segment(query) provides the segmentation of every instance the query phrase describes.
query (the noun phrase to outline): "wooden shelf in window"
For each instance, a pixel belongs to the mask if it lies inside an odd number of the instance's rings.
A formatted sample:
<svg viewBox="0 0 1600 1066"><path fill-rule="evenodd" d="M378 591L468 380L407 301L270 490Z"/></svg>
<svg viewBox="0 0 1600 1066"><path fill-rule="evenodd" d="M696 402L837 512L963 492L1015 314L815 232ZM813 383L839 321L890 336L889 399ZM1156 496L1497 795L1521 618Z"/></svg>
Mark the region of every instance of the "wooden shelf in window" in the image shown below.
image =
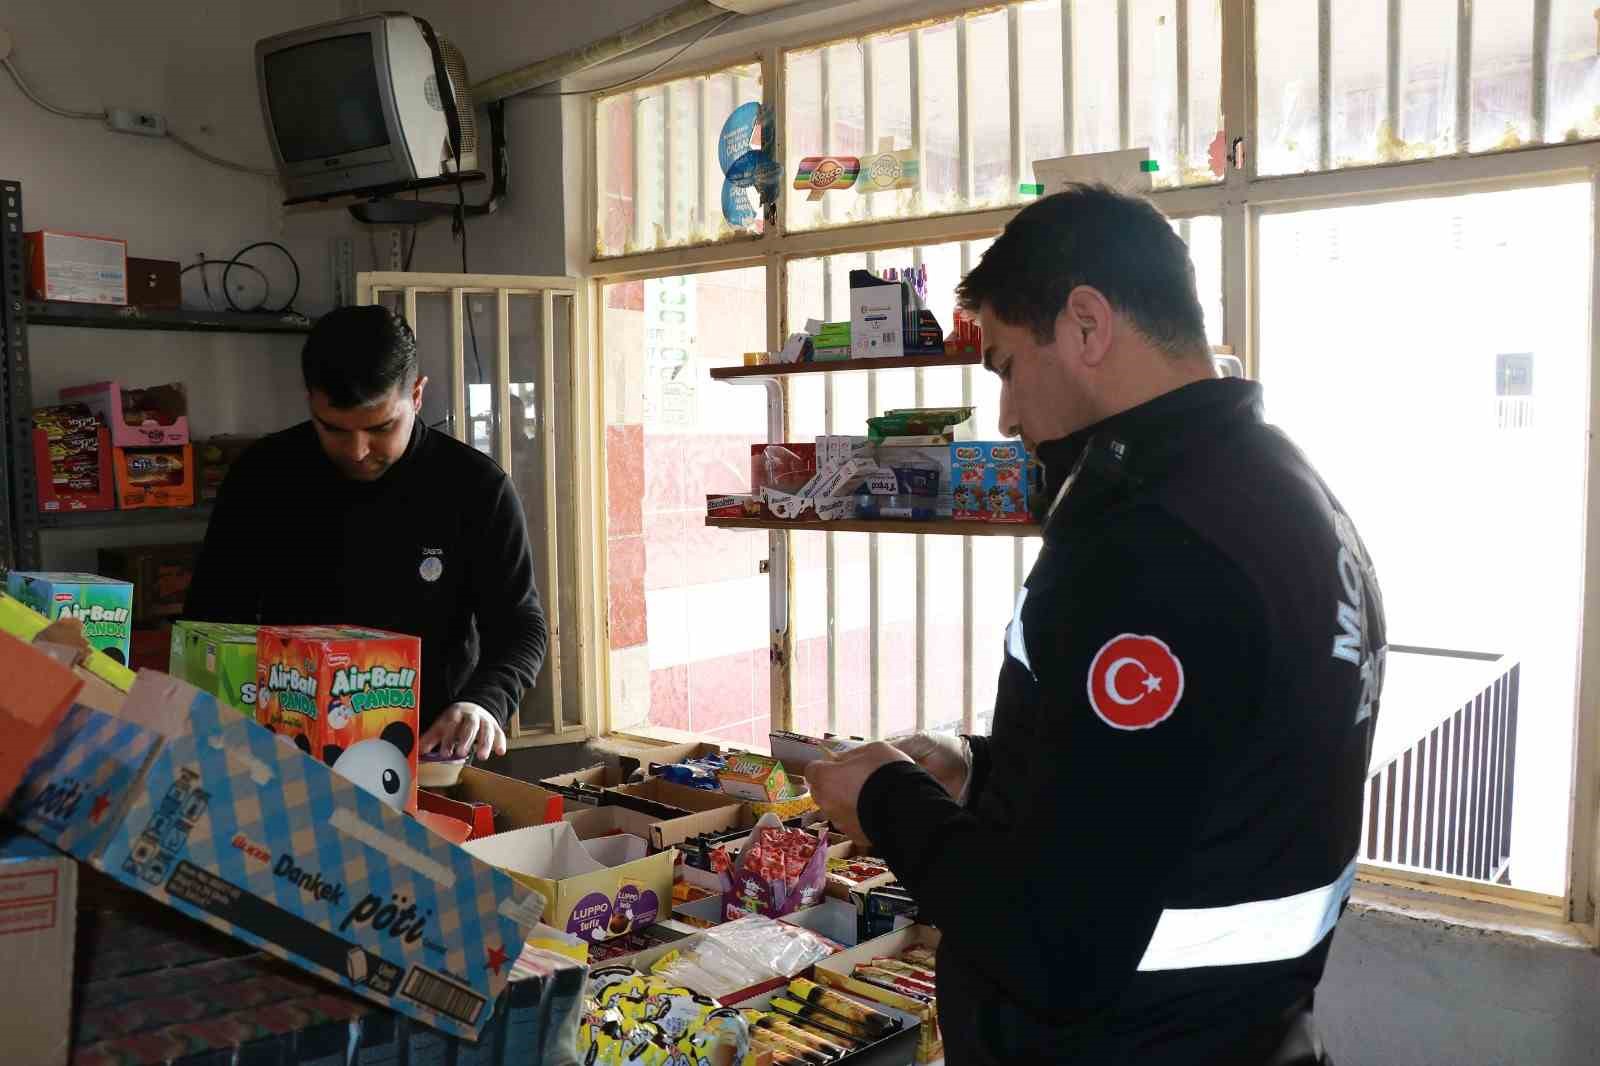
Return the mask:
<svg viewBox="0 0 1600 1066"><path fill-rule="evenodd" d="M30 326L62 326L103 329L276 334L308 334L315 323L311 318L295 313L214 311L185 309L161 309L30 300L27 305L27 321Z"/></svg>
<svg viewBox="0 0 1600 1066"><path fill-rule="evenodd" d="M789 521L759 518L726 518L706 517L705 522L708 527L735 530L784 530L802 532L847 532L1002 537L1028 537L1041 535L1041 526L1031 523L1002 523L971 521L941 520L924 522L892 519L820 521Z"/></svg>
<svg viewBox="0 0 1600 1066"><path fill-rule="evenodd" d="M929 355L896 358L860 359L791 364L713 368L709 375L715 380L732 380L873 371L979 365L982 359L979 355L960 356Z"/></svg>

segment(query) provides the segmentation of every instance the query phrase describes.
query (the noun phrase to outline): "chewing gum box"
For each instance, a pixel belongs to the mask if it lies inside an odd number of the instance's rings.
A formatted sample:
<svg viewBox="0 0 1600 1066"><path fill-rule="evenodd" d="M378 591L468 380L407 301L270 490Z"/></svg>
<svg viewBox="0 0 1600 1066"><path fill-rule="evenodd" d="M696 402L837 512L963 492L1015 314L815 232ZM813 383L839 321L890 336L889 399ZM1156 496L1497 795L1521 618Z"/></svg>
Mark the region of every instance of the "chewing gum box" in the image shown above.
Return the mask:
<svg viewBox="0 0 1600 1066"><path fill-rule="evenodd" d="M8 575L8 590L11 596L31 607L51 621L66 617L76 618L82 623L90 646L124 665L128 660L132 628L133 586L129 583L91 574L75 573L34 573L14 571Z"/></svg>
<svg viewBox="0 0 1600 1066"><path fill-rule="evenodd" d="M300 750L325 763L396 809L415 811L418 764L418 704L420 697L421 641L416 638L372 629L332 626L267 626L257 630L255 721L292 741Z"/></svg>
<svg viewBox="0 0 1600 1066"><path fill-rule="evenodd" d="M264 729L181 680L143 671L116 714L76 705L31 766L7 814L29 832L158 902L377 1003L446 1032L477 1039L488 1024L532 921L526 889Z"/></svg>

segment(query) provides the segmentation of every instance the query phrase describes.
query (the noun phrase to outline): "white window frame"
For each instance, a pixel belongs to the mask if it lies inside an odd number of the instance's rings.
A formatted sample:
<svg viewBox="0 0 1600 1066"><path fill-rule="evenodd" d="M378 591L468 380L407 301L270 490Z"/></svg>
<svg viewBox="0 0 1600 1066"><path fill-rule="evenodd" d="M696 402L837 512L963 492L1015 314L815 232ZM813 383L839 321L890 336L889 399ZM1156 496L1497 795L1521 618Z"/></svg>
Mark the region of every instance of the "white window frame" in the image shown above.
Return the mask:
<svg viewBox="0 0 1600 1066"><path fill-rule="evenodd" d="M1258 242L1258 222L1262 214L1588 180L1595 198L1593 251L1600 255L1600 142L1563 143L1472 155L1463 151L1471 124L1458 121L1461 154L1413 161L1272 177L1256 175L1254 9L1251 0L1223 0L1222 108L1228 145L1243 137L1245 168L1229 168L1222 183L1156 191L1151 199L1172 218L1219 215L1223 226L1224 343L1241 356L1251 377L1259 373ZM997 234L1022 206L911 219L875 221L789 233L781 204L777 225L758 237L595 260L588 269L591 315L598 316L600 289L607 284L671 275L760 266L767 271L767 347L777 349L787 329L787 263L794 259L989 238ZM1384 868L1363 869L1364 880L1373 885L1400 885L1510 907L1593 941L1600 933L1595 896L1600 890L1600 564L1585 565L1568 854L1568 891L1564 897L1437 876L1414 876ZM1591 372L1589 405L1590 440L1585 491L1585 558L1600 561L1600 434L1600 372ZM763 102L784 116L784 55L839 40L835 35L763 49L756 58L763 64ZM773 727L789 723L791 636L773 659ZM583 126L588 170L584 217L592 227L597 217L596 124L592 100ZM1591 273L1591 367L1600 370L1600 263L1599 257ZM746 50L699 60L695 73L751 61ZM603 388L603 337L595 333L596 388ZM1458 54L1459 80L1470 84L1470 60L1464 40ZM905 26L904 16L871 29L853 30L848 39ZM600 627L591 639L607 649L604 609L589 611ZM774 560L785 559L786 533L773 533ZM604 425L598 392L588 412ZM774 565L773 572L793 581L787 565ZM1535 104L1535 121L1545 121L1542 99ZM669 72L659 80L674 80L688 73ZM608 716L602 712L600 726L609 731Z"/></svg>

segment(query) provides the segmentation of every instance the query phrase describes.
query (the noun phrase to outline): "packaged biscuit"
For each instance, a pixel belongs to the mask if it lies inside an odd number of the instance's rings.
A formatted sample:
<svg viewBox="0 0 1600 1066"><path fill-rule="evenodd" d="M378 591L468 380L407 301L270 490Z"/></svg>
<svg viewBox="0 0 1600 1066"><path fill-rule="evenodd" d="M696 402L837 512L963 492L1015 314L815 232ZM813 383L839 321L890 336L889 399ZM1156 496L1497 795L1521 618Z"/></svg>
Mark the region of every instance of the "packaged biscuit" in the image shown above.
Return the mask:
<svg viewBox="0 0 1600 1066"><path fill-rule="evenodd" d="M32 608L50 621L66 617L81 621L91 649L104 653L122 665L128 661L132 627L133 585L129 583L97 575L78 573L47 573L12 571L8 576L7 590L11 596Z"/></svg>
<svg viewBox="0 0 1600 1066"><path fill-rule="evenodd" d="M416 811L421 650L418 638L372 629L338 626L267 626L257 630L255 721L279 734L396 809Z"/></svg>

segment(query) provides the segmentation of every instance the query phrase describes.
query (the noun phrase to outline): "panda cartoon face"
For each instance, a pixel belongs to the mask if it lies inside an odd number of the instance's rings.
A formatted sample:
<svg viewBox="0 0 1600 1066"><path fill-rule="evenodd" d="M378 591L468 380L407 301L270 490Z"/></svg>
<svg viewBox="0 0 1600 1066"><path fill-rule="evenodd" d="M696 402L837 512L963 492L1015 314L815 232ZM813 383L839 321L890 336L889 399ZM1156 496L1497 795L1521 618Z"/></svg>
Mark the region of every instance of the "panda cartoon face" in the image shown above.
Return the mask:
<svg viewBox="0 0 1600 1066"><path fill-rule="evenodd" d="M336 730L342 730L348 726L353 719L353 712L349 703L335 696L330 703L327 714L327 723L330 728Z"/></svg>
<svg viewBox="0 0 1600 1066"><path fill-rule="evenodd" d="M408 758L414 741L411 726L402 722L393 722L386 727L379 738L362 741L344 750L330 744L324 751L324 760L333 770L397 810L403 809L412 789L412 774Z"/></svg>

